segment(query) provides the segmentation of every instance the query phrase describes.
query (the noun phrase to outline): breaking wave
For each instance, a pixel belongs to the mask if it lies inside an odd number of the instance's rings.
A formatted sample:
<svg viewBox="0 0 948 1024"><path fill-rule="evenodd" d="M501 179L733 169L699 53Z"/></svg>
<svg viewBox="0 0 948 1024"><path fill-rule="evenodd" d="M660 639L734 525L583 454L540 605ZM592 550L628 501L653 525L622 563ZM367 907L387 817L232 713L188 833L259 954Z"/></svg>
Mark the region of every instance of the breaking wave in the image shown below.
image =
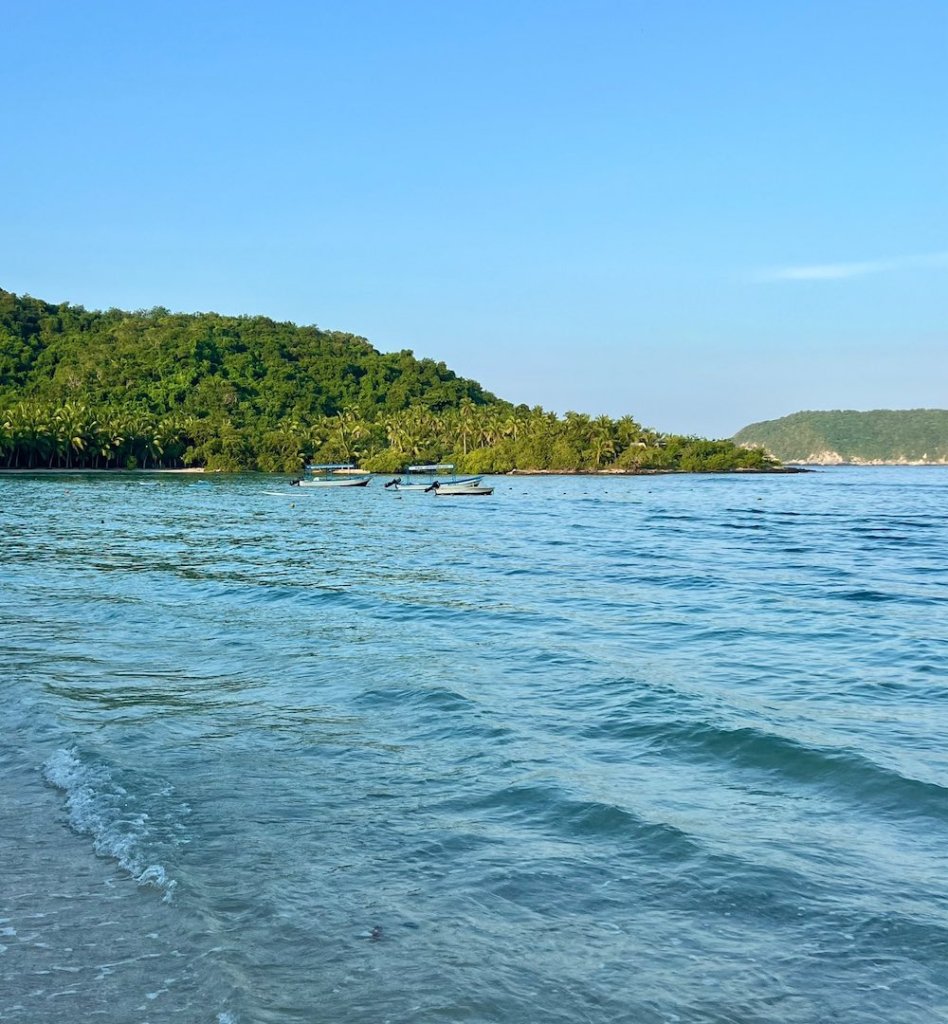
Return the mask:
<svg viewBox="0 0 948 1024"><path fill-rule="evenodd" d="M148 813L135 807L136 798L115 780L108 768L100 764L84 763L75 748L60 748L44 764L43 775L47 782L65 793L69 824L77 834L91 836L96 854L114 860L140 884L162 890L164 901L170 902L177 884L161 863L149 863L145 850L150 831Z"/></svg>

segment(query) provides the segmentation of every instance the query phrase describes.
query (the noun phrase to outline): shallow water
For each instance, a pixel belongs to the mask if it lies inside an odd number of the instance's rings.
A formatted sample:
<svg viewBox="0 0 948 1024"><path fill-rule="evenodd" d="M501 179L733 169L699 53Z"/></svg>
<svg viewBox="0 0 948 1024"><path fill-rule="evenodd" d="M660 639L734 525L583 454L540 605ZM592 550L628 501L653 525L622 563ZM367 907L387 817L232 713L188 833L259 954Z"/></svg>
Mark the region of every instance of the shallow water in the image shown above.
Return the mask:
<svg viewBox="0 0 948 1024"><path fill-rule="evenodd" d="M0 477L0 677L6 726L0 746L0 1021L241 1024L307 1022L591 1022L873 1022L925 1024L948 1018L948 470L868 467L785 477L501 478L493 498L462 501L381 489L292 493L278 477L30 476Z"/></svg>

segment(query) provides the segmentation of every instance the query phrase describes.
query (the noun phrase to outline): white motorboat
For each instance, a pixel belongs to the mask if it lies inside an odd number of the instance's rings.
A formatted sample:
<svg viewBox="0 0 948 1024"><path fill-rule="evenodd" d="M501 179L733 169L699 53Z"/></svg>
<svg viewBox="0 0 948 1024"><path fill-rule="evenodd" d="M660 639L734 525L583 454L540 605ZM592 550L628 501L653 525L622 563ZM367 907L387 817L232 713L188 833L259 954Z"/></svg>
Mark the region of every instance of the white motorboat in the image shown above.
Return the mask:
<svg viewBox="0 0 948 1024"><path fill-rule="evenodd" d="M454 471L454 464L427 464L406 467L404 479L401 475L384 484L384 488L399 491L431 492L443 486L479 485L481 480L480 476L460 478L454 475L449 476L445 475Z"/></svg>
<svg viewBox="0 0 948 1024"><path fill-rule="evenodd" d="M494 487L480 483L480 478L472 478L472 481L463 480L455 482L441 483L436 481L433 487L435 495L444 497L453 496L488 496L493 493Z"/></svg>
<svg viewBox="0 0 948 1024"><path fill-rule="evenodd" d="M291 486L308 487L366 487L370 481L370 475L359 470L352 464L315 464L306 466L307 471L317 474L311 479L302 478L291 481Z"/></svg>

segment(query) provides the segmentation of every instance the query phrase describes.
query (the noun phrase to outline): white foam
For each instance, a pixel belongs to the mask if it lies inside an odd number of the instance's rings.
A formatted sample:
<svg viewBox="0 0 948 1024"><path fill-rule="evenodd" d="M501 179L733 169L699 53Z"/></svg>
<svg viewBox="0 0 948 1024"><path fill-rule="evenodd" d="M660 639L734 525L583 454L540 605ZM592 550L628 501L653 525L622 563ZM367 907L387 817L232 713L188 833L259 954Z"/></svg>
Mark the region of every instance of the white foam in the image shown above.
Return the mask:
<svg viewBox="0 0 948 1024"><path fill-rule="evenodd" d="M108 769L101 765L84 764L74 749L58 749L44 764L43 775L48 782L65 793L70 826L79 834L91 836L96 853L113 859L142 885L149 885L164 890L164 900L169 902L177 882L170 878L162 864L147 864L141 850L148 833L148 814L130 812L127 791L116 783Z"/></svg>

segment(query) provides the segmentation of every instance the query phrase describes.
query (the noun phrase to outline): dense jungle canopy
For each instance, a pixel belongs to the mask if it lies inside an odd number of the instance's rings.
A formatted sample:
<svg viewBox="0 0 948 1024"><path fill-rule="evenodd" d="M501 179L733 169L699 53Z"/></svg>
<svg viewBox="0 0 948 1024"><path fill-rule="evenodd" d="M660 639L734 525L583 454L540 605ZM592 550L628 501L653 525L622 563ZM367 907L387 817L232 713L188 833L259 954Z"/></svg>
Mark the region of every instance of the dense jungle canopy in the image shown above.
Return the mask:
<svg viewBox="0 0 948 1024"><path fill-rule="evenodd" d="M761 451L744 449L729 441L710 441L646 430L631 415L616 419L569 412L562 416L502 400L432 359L417 359L410 350L382 354L361 336L256 317L174 313L160 307L144 311L93 311L66 303L56 305L0 289L0 466L11 468L133 468L203 466L209 469L298 472L308 459L352 461L377 472L393 472L410 462L450 459L466 472L625 470L721 471L770 468L775 462Z"/></svg>

